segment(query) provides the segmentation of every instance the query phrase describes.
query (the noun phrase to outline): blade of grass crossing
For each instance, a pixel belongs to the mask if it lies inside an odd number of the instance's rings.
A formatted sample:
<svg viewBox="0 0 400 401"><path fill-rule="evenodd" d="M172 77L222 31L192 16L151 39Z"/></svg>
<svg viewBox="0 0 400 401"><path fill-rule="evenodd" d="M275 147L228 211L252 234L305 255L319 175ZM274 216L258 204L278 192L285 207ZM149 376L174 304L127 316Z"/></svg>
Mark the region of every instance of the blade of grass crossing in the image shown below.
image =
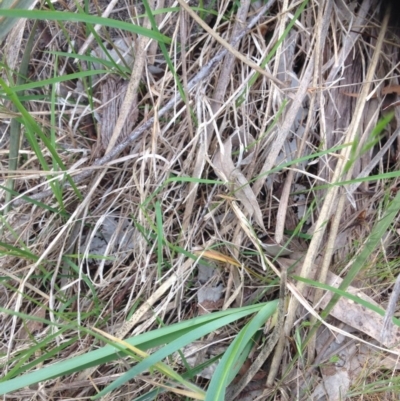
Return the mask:
<svg viewBox="0 0 400 401"><path fill-rule="evenodd" d="M98 45L109 59L108 63L110 68L114 67L116 71L119 71L123 76L124 74L121 69L111 56L100 37L96 33L91 24L85 24L88 29L94 36ZM79 57L86 57L78 55L73 51L75 47L73 41L70 37L69 32L65 27L63 23L60 20L60 26L67 40L71 53L67 53L69 57L73 57L77 60L83 60ZM91 86L88 88L86 80L82 78L82 82L85 88L86 93L91 92L92 88ZM46 0L47 5L53 12L57 12L54 7L50 0ZM94 108L91 95L87 97L92 111ZM87 69L82 67L81 63L77 63L77 65L81 73ZM77 7L81 10L80 4L76 3ZM91 65L89 62L88 66L90 71ZM100 60L98 63L105 65ZM124 78L128 78L127 74ZM128 68L128 75L130 72ZM91 75L89 75L89 80Z"/></svg>
<svg viewBox="0 0 400 401"><path fill-rule="evenodd" d="M159 371L159 372L173 381L180 384L185 390L188 389L191 393L191 397L197 399L203 400L205 392L197 386L186 380L179 374L165 363L159 361L153 364L155 365L149 367L149 370L152 375L154 369ZM145 358L146 361L149 357L148 354L133 346L119 339L114 337L114 340L119 344L123 345L130 351L132 351L132 355L133 359L138 360ZM108 388L111 388L114 384L116 388L120 386L113 383L113 384L92 398L92 399L96 399L99 397L104 395ZM106 333L104 333L110 340L114 336L111 336ZM135 367L125 375L129 375L128 374L137 367ZM160 384L161 388L165 385ZM171 391L172 389L175 387L171 387ZM141 361L139 365L142 363ZM118 378L116 382L119 380Z"/></svg>
<svg viewBox="0 0 400 401"><path fill-rule="evenodd" d="M100 64L110 69L117 68L118 73L122 75L125 79L129 79L130 69L125 66L120 65L116 64L114 60L111 57L111 55L107 56L112 60L106 60L90 55L81 55L74 53L70 53L58 51L47 51L46 53L51 54L55 56L60 56L68 58L71 58L75 60L85 61L92 64Z"/></svg>
<svg viewBox="0 0 400 401"><path fill-rule="evenodd" d="M91 76L104 74L108 72L107 70L90 70L86 71L81 71L76 73L66 74L68 75L57 76L39 81L31 82L24 84L18 85L9 89L13 90L15 92L31 89L40 88L49 85L57 84L62 82L74 80L78 79L82 79L82 81L85 77L89 77Z"/></svg>
<svg viewBox="0 0 400 401"><path fill-rule="evenodd" d="M185 379L191 379L208 367L219 360L222 356L221 354L212 358L201 364L196 366L192 369L189 369L181 375ZM168 391L163 388L155 388L155 389L134 399L133 401L150 401L156 399L156 397Z"/></svg>
<svg viewBox="0 0 400 401"><path fill-rule="evenodd" d="M23 244L21 244L25 249L25 250L15 247L7 243L0 241L0 253L2 253L6 255L11 255L16 256L20 258L30 260L34 262L36 262L39 258L35 255L31 253L27 247Z"/></svg>
<svg viewBox="0 0 400 401"><path fill-rule="evenodd" d="M24 362L31 360L34 355L39 351L40 351L52 348L50 344L55 338L63 334L68 328L63 328L55 333L50 335L40 342L26 350L18 354L16 358L15 364L10 370L2 379L4 381L11 377L19 375L26 371L31 369L35 367L44 361L48 360L63 349L77 341L76 336L74 339L66 341L65 343L58 347L56 347L50 351L45 352L40 358L36 359L29 363L23 366ZM11 359L10 363L14 362Z"/></svg>
<svg viewBox="0 0 400 401"><path fill-rule="evenodd" d="M343 290L324 284L308 279L303 278L295 275L291 276L297 280L305 283L311 286L333 292L333 293L338 295L340 297L344 297L352 301L361 305L367 309L371 310L383 317L385 315L385 311L381 308L361 298ZM400 327L400 320L397 318L393 318L394 323Z"/></svg>
<svg viewBox="0 0 400 401"><path fill-rule="evenodd" d="M18 7L21 8L30 8L35 1L36 0L2 0L0 3L0 9L14 9ZM2 40L18 21L18 20L12 17L8 18L2 17L4 18L0 18L0 40Z"/></svg>
<svg viewBox="0 0 400 401"><path fill-rule="evenodd" d="M69 214L56 209L41 202L24 195L19 194L17 191L12 191L4 186L0 185L0 188L6 191L10 192L14 195L19 197L24 200L28 203L30 203L44 210L46 210L53 213L59 214L63 217L67 219L71 216Z"/></svg>

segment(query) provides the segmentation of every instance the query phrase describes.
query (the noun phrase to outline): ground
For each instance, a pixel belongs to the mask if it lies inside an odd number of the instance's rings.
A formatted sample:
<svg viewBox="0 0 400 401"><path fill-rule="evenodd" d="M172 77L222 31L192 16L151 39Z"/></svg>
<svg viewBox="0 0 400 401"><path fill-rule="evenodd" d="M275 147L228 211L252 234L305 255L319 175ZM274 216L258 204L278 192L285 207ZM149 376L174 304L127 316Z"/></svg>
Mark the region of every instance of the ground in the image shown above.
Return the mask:
<svg viewBox="0 0 400 401"><path fill-rule="evenodd" d="M396 280L399 273L399 145L398 72L400 35L395 5L378 1L304 0L185 2L158 1L69 2L15 2L0 5L1 54L1 219L0 244L1 366L0 394L8 393L7 399L73 399L96 396L111 400L139 399L278 400L399 399L398 358L399 354L396 299ZM15 9L30 5L44 13Z"/></svg>

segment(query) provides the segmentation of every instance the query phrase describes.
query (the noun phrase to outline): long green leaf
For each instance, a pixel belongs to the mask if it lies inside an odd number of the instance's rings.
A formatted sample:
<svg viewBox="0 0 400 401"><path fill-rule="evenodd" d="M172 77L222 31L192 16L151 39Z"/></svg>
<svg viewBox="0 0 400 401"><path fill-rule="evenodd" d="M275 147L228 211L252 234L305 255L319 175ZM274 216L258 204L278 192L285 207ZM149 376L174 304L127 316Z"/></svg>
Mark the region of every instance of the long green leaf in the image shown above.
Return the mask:
<svg viewBox="0 0 400 401"><path fill-rule="evenodd" d="M94 64L100 64L110 69L114 68L115 64L108 60L92 56L85 55L81 55L74 53L70 53L58 51L47 51L46 53L58 56L75 59L76 60L80 60L88 62ZM129 74L131 73L131 70L123 65L117 65L120 72L121 73L125 74L124 77L129 78Z"/></svg>
<svg viewBox="0 0 400 401"><path fill-rule="evenodd" d="M107 345L100 349L62 361L15 378L0 383L0 395L10 393L24 387L37 383L84 370L88 368L109 362L119 358L121 354L120 346L112 345ZM266 304L261 304L218 312L202 316L166 327L136 336L126 340L130 344L139 347L143 350L159 346L175 340L185 334L201 326L224 316L234 315L239 319L257 312ZM46 320L8 310L0 307L0 312L11 314L24 318L38 321L53 325L54 323ZM65 325L56 325L59 327L65 327ZM83 327L82 330L87 331Z"/></svg>
<svg viewBox="0 0 400 401"><path fill-rule="evenodd" d="M9 88L15 92L22 91L55 84L62 82L69 81L76 79L80 79L91 76L108 73L110 71L104 70L86 70L88 71L83 71L76 73L69 74L55 77L39 81L32 82L25 84L11 87Z"/></svg>
<svg viewBox="0 0 400 401"><path fill-rule="evenodd" d="M166 36L154 31L134 24L102 17L94 16L82 13L77 13L52 11L30 10L15 9L13 10L6 10L0 9L0 16L3 16L13 18L26 18L34 20L47 20L64 21L88 23L93 25L97 24L108 27L120 29L148 37L167 44L171 43L171 39Z"/></svg>
<svg viewBox="0 0 400 401"><path fill-rule="evenodd" d="M210 383L205 401L225 401L225 396L226 388L229 383L228 380L231 376L230 373L234 368L243 351L254 335L265 323L270 316L274 313L278 305L278 301L273 301L266 304L258 313L240 332L228 348L215 371Z"/></svg>
<svg viewBox="0 0 400 401"><path fill-rule="evenodd" d="M161 349L157 351L152 355L145 359L133 368L123 375L93 398L96 399L117 388L162 360L163 359L177 351L183 347L204 336L247 315L245 312L222 317L209 323L203 325L178 338ZM269 314L268 316L274 312L276 308L276 301L273 301L266 304L262 310L267 310Z"/></svg>
<svg viewBox="0 0 400 401"><path fill-rule="evenodd" d="M0 3L0 9L4 9L6 10L11 9L17 7L23 8L27 8L31 7L35 0L2 0ZM17 22L17 19L13 18L0 18L0 41L2 40Z"/></svg>

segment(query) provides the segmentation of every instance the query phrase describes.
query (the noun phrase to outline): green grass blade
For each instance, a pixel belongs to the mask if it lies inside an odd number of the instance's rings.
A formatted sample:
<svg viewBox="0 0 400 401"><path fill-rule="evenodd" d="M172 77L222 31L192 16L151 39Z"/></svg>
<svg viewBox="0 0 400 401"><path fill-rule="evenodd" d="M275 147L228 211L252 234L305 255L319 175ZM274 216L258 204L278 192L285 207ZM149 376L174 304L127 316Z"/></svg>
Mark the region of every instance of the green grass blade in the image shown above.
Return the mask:
<svg viewBox="0 0 400 401"><path fill-rule="evenodd" d="M348 299L363 306L364 307L371 310L375 312L381 316L385 316L385 311L381 308L361 298L350 293L335 287L325 284L320 283L313 280L307 279L294 275L292 277L297 280L305 283L311 286L329 291L340 296ZM400 320L397 318L393 318L393 322L400 327Z"/></svg>
<svg viewBox="0 0 400 401"><path fill-rule="evenodd" d="M10 89L16 92L28 90L49 85L52 85L63 82L77 79L81 79L92 76L97 75L104 74L110 71L105 70L86 70L88 71L83 71L75 73L59 76L55 76L51 78L40 81L31 82L29 83L12 87Z"/></svg>
<svg viewBox="0 0 400 401"><path fill-rule="evenodd" d="M109 392L119 387L144 371L149 369L163 359L179 350L183 347L204 336L219 329L219 328L229 324L246 316L247 312L236 312L238 313L222 317L211 322L203 325L178 338L142 361L137 365L119 378L94 397L93 399L97 399ZM274 311L269 302L264 308ZM273 301L273 305L275 305L275 301Z"/></svg>
<svg viewBox="0 0 400 401"><path fill-rule="evenodd" d="M16 256L24 259L31 260L35 263L39 258L28 250L24 250L13 246L4 242L0 241L0 252L4 254Z"/></svg>
<svg viewBox="0 0 400 401"><path fill-rule="evenodd" d="M17 355L17 362L9 372L1 379L5 381L10 377L12 377L21 374L25 371L33 368L37 366L43 362L49 360L63 349L64 349L79 339L76 337L67 341L59 346L51 349L50 351L47 350L51 348L50 342L68 329L69 328L62 328L61 330L51 334L42 341L31 347L27 350ZM35 353L44 350L47 352L38 358L34 359L32 362L29 362L35 356ZM27 360L28 362L25 366L24 364Z"/></svg>
<svg viewBox="0 0 400 401"><path fill-rule="evenodd" d="M181 97L183 101L186 101L186 95L181 82L172 62L167 49L164 43L160 41L159 45L165 60L169 68L173 75ZM150 22L153 30L159 32L158 29L157 24L147 0L143 0L143 4Z"/></svg>
<svg viewBox="0 0 400 401"><path fill-rule="evenodd" d="M34 0L2 0L0 3L0 10L3 9L7 10L13 8L18 7L27 9L33 4ZM8 33L18 21L17 19L13 18L0 18L0 40L2 40Z"/></svg>
<svg viewBox="0 0 400 401"><path fill-rule="evenodd" d="M275 54L280 45L281 45L300 16L307 4L309 0L304 0L303 2L296 11L293 17L290 21L283 33L261 64L260 67L263 68L267 65ZM245 95L250 89L258 79L260 74L259 72L256 72L250 80L243 92L238 98L237 104L238 108L245 100Z"/></svg>
<svg viewBox="0 0 400 401"><path fill-rule="evenodd" d="M16 10L6 10L0 9L0 16L3 16L13 18L27 18L33 20L51 20L58 21L81 22L95 25L98 24L104 26L123 30L140 35L146 36L159 42L167 43L167 44L171 43L171 39L166 36L154 31L134 24L102 17L94 16L82 13L77 13L52 11L30 10L14 9Z"/></svg>
<svg viewBox="0 0 400 401"><path fill-rule="evenodd" d="M51 90L50 113L50 142L53 149L56 149L56 129L55 131L56 123L56 110L55 108L57 91L56 89L56 85L51 85ZM65 212L65 207L63 198L63 194L62 183L57 180L53 182L53 191L55 198L56 198L61 210ZM55 171L59 171L59 167L57 162L53 155L52 160L52 166ZM55 67L54 69L55 79L57 78L58 64L58 58L56 55L55 62Z"/></svg>
<svg viewBox="0 0 400 401"><path fill-rule="evenodd" d="M9 157L9 165L8 167L9 171L16 171L18 168L19 153L21 138L21 124L19 120L15 118L12 118L10 126L10 134ZM31 54L34 44L35 35L37 30L37 22L33 26L26 45L19 69L19 72L17 78L17 85L20 85L24 83L28 74L28 70ZM5 215L11 207L12 191L14 189L14 179L9 177L6 181L6 187L11 190L6 192L6 206L4 210ZM23 96L23 90L17 96ZM16 107L13 105L13 111L16 111Z"/></svg>
<svg viewBox="0 0 400 401"><path fill-rule="evenodd" d="M88 353L84 355L80 355L64 361L53 364L36 371L25 374L0 383L0 395L12 392L24 387L43 381L81 371L85 369L118 359L121 355L121 348L114 345L107 345L102 348ZM139 347L144 350L162 345L172 341L191 331L212 321L225 316L234 315L241 318L258 312L265 304L259 304L257 305L222 311L199 317L146 333L144 333L126 340L130 344ZM33 316L14 312L0 307L0 312L20 317L29 320L29 319L39 321L49 325L55 325L53 322ZM64 327L67 325L57 324L56 327ZM66 326L76 326L74 322ZM80 329L84 331L89 331L81 327Z"/></svg>
<svg viewBox="0 0 400 401"><path fill-rule="evenodd" d="M19 194L17 191L12 191L4 186L0 185L0 189L11 192L14 196L18 196L25 201L42 209L45 210L49 211L49 212L58 214L62 217L66 218L67 220L70 216L70 214L66 212L63 212L45 204L42 202L33 199L28 196Z"/></svg>
<svg viewBox="0 0 400 401"><path fill-rule="evenodd" d="M273 301L266 304L257 314L240 332L228 348L221 360L211 380L205 401L225 401L225 396L226 388L229 384L230 374L237 364L239 358L243 351L254 335L265 323L270 316L274 313L278 305L278 301Z"/></svg>
<svg viewBox="0 0 400 401"><path fill-rule="evenodd" d="M46 53L51 54L55 56L70 58L76 60L85 61L89 63L96 64L100 64L109 69L119 73L126 79L128 79L131 72L131 70L123 65L115 64L115 62L93 56L85 55L80 55L76 53L70 53L58 51L47 51ZM115 70L116 66L119 69Z"/></svg>

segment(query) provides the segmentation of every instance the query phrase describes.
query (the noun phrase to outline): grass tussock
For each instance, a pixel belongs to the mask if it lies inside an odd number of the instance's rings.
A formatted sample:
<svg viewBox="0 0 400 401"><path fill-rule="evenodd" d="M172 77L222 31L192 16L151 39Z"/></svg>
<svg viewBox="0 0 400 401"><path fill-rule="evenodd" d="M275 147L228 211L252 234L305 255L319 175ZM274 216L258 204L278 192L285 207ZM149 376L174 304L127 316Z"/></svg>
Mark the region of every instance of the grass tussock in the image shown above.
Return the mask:
<svg viewBox="0 0 400 401"><path fill-rule="evenodd" d="M396 299L396 284L400 265L398 256L400 195L398 191L399 167L399 32L389 2L313 1L169 1L24 2L0 3L1 67L0 299L1 361L0 393L12 399L71 399L86 398L151 400L316 399L326 391L328 399L395 399L400 392L396 358L400 354Z"/></svg>

